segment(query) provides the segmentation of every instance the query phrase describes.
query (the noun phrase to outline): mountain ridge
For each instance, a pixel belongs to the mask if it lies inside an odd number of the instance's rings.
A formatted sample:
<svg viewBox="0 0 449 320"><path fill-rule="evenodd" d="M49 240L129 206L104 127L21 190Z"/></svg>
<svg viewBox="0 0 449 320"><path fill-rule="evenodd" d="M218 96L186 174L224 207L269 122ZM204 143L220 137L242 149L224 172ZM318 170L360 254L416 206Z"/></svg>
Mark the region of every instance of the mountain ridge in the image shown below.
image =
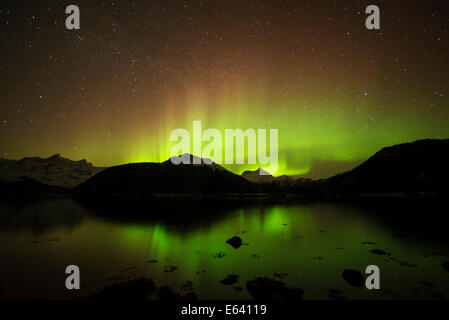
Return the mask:
<svg viewBox="0 0 449 320"><path fill-rule="evenodd" d="M35 157L26 157L19 160L13 160L0 158L0 181L3 183L18 182L23 177L27 177L32 179L45 185L67 188L71 188L78 185L105 168L95 167L84 159L78 161L74 161L63 157L58 153L47 158Z"/></svg>
<svg viewBox="0 0 449 320"><path fill-rule="evenodd" d="M268 183L277 182L286 183L291 182L296 179L287 175L283 175L276 177L275 177L268 172L262 169L263 168L259 168L253 171L249 170L245 171L240 175L249 181L256 183Z"/></svg>
<svg viewBox="0 0 449 320"><path fill-rule="evenodd" d="M191 193L247 193L254 192L255 188L251 183L240 176L233 173L214 163L205 163L203 158L199 164L174 164L170 159L161 163L137 163L121 165L108 168L97 174L73 189L73 192L81 194L145 194L166 193L170 194ZM194 160L195 156L189 155Z"/></svg>
<svg viewBox="0 0 449 320"><path fill-rule="evenodd" d="M60 192L55 187L65 187L65 193L84 194L154 194L158 193L175 194L185 193L189 194L232 193L264 193L284 196L289 194L319 196L332 194L383 193L449 192L449 139L425 139L382 148L361 164L350 170L325 179L316 180L284 176L274 177L261 169L246 171L239 175L233 173L208 159L204 159L188 154L171 158L161 163L133 163L105 168L97 168L85 160L72 161L57 154L45 159L36 157L14 160L0 159L0 194L21 193L20 184L24 185L24 192ZM61 181L66 181L71 179L72 186L61 185ZM190 164L177 163L188 159ZM53 184L46 183L49 179Z"/></svg>
<svg viewBox="0 0 449 320"><path fill-rule="evenodd" d="M323 180L326 191L355 192L428 192L449 191L448 180L449 182L449 139L424 139L412 142L400 144L382 148L367 160L358 166L351 170Z"/></svg>

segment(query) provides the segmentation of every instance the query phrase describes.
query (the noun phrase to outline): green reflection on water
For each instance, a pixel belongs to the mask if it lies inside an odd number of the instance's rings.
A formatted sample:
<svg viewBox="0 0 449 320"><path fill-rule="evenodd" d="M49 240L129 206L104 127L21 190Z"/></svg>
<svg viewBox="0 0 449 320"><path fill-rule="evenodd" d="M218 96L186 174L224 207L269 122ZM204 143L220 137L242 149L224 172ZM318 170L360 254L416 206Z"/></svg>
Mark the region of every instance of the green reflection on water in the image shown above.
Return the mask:
<svg viewBox="0 0 449 320"><path fill-rule="evenodd" d="M247 281L259 276L274 277L274 273L285 273L284 282L289 285L302 287L305 291L304 299L328 299L328 289L337 288L344 291L344 296L351 299L429 299L436 292L449 296L448 274L440 265L448 256L446 243L432 241L393 228L376 215L355 205L325 204L270 205L232 209L226 214L218 217L186 218L182 221L119 221L100 219L71 200L65 200L63 207L83 218L75 224L71 218L63 219L55 212L42 209L29 220L30 208L19 212L16 207L2 207L3 226L14 225L9 229L0 229L0 254L8 257L8 263L0 266L1 280L7 290L2 293L2 297L74 297L61 286L65 275L61 272L68 263L80 265L86 287L77 295L85 295L99 290L108 283L144 276L155 280L157 285L169 285L176 289L187 280L191 280L200 299L244 299L251 298L247 291L237 292L230 286L224 286L218 282L229 274L237 274L240 278L236 285L245 289ZM370 263L381 268L381 291L374 292L349 286L340 275L346 267L363 272ZM244 244L236 250L224 241L235 235L241 237ZM368 251L376 248L387 251L391 256L376 255ZM39 234L32 227L43 215L46 221L39 223ZM174 272L165 272L165 266L177 266ZM214 254L225 251L226 257L215 258ZM423 281L432 283L433 287L422 286ZM68 229L64 224L65 220L71 221ZM374 242L374 245L360 243L366 241ZM397 232L401 232L406 236L397 237ZM47 230L41 227L45 225L52 226ZM57 237L59 241L47 241Z"/></svg>

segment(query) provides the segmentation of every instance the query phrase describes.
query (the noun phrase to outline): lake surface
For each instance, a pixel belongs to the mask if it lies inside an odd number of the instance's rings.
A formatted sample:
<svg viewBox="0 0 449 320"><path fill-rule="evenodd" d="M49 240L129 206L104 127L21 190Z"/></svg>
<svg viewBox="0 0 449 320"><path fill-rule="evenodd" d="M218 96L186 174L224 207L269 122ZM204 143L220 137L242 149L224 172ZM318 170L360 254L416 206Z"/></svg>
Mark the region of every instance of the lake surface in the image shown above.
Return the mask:
<svg viewBox="0 0 449 320"><path fill-rule="evenodd" d="M213 202L209 204L184 202L122 199L115 202L93 199L87 201L65 198L44 199L24 201L0 200L0 298L27 299L70 299L98 292L107 284L143 277L154 279L157 286L168 285L179 292L187 281L191 281L199 299L251 299L246 287L246 282L260 276L279 279L289 286L304 288L304 299L329 299L329 289L338 289L346 299L428 299L449 297L449 273L441 266L448 258L447 224L443 225L437 220L440 215L449 211L434 201L416 204L409 201L356 203L305 202L288 203L284 202L251 204ZM356 269L363 273L367 265L378 265L381 273L381 290L351 287L342 277L343 269ZM65 287L65 267L72 264L80 266L82 290L68 291ZM226 286L218 282L230 274L238 274L239 280L235 285ZM236 250L224 241L236 235L242 238L244 244ZM369 252L374 249L383 250L390 255L379 255ZM219 258L215 255L223 251L226 256Z"/></svg>

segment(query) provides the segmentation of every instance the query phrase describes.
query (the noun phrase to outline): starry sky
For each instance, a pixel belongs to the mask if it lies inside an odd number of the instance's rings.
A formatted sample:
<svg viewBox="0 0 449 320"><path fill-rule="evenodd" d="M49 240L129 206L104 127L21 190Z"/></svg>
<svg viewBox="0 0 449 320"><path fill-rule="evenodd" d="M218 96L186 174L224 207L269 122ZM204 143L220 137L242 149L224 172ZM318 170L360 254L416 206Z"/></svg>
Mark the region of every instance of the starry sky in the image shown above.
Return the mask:
<svg viewBox="0 0 449 320"><path fill-rule="evenodd" d="M73 160L86 159L97 166L108 166L132 162L167 160L172 144L169 139L171 131L177 128L192 130L192 120L201 120L204 128L279 129L279 169L277 174L302 175L316 178L328 176L354 167L384 146L427 138L449 138L449 12L446 1L323 1L319 0L271 1L79 1L75 3L58 0L48 1L2 0L0 7L0 157L14 159L30 156L46 157L58 153ZM81 30L65 29L65 6L77 3L81 12ZM377 4L381 11L381 30L367 30L365 8L371 4ZM237 174L257 165L225 166Z"/></svg>

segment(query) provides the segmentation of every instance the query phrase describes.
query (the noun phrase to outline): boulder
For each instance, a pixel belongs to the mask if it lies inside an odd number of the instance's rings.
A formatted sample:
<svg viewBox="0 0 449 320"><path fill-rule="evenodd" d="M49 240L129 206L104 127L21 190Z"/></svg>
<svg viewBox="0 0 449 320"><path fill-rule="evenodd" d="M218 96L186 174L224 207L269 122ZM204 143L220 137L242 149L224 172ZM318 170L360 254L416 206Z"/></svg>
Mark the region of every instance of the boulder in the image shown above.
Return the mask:
<svg viewBox="0 0 449 320"><path fill-rule="evenodd" d="M364 283L364 279L362 275L359 271L351 269L345 269L342 275L345 280L352 286L357 287L361 287Z"/></svg>
<svg viewBox="0 0 449 320"><path fill-rule="evenodd" d="M242 244L242 239L240 237L236 236L235 236L231 238L226 241L226 243L230 244L230 245L236 249L240 247Z"/></svg>

